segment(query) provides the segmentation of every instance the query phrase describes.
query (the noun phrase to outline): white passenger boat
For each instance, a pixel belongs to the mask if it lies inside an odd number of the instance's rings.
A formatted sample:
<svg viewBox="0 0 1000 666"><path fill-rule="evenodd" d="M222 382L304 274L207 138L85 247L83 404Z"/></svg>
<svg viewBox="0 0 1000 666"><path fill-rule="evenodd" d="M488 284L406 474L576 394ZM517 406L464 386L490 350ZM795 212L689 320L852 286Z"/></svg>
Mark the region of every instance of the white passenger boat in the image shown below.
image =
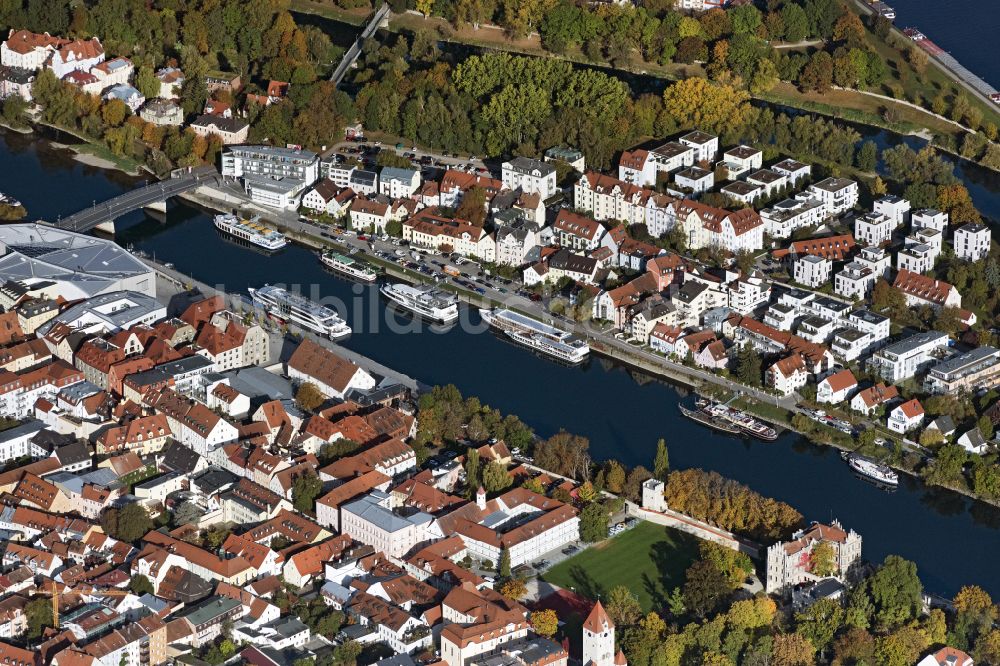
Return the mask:
<svg viewBox="0 0 1000 666"><path fill-rule="evenodd" d="M283 288L271 285L266 285L257 289L251 288L249 291L255 303L277 318L297 325L301 327L332 339L340 339L351 335L351 330L347 323L332 309L318 304L298 294L290 292Z"/></svg>
<svg viewBox="0 0 1000 666"><path fill-rule="evenodd" d="M513 340L570 363L581 363L589 354L589 345L584 341L561 329L545 324L523 314L508 309L480 309L480 315L487 324L505 333Z"/></svg>
<svg viewBox="0 0 1000 666"><path fill-rule="evenodd" d="M334 252L329 252L321 254L320 259L323 264L335 272L360 280L367 282L375 282L378 273L375 268L365 262L349 256Z"/></svg>
<svg viewBox="0 0 1000 666"><path fill-rule="evenodd" d="M888 466L881 464L870 458L857 454L850 454L847 458L848 465L856 472L868 478L883 484L894 486L898 484L898 474Z"/></svg>
<svg viewBox="0 0 1000 666"><path fill-rule="evenodd" d="M221 214L214 217L214 224L219 230L232 236L271 251L279 250L287 245L287 240L283 234L272 228L260 222L258 218L248 219L242 219L232 214Z"/></svg>
<svg viewBox="0 0 1000 666"><path fill-rule="evenodd" d="M585 360L589 353L589 348L584 341L571 338L564 342L556 340L540 333L529 333L513 330L509 330L504 333L514 341L529 348L570 364L578 364Z"/></svg>
<svg viewBox="0 0 1000 666"><path fill-rule="evenodd" d="M0 192L0 204L9 206L15 208L19 207L22 205L20 201L9 195Z"/></svg>
<svg viewBox="0 0 1000 666"><path fill-rule="evenodd" d="M399 283L387 283L380 288L380 292L390 300L406 310L436 322L449 323L458 319L458 301L456 295L428 286L415 286Z"/></svg>

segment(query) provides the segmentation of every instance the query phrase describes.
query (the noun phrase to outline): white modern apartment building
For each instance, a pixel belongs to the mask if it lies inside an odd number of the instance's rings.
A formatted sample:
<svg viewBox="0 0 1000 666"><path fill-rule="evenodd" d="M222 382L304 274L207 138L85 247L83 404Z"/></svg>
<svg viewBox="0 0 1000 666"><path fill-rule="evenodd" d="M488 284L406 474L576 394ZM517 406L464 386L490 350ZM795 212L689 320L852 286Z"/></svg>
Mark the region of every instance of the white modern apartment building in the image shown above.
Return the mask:
<svg viewBox="0 0 1000 666"><path fill-rule="evenodd" d="M949 339L947 333L928 331L915 334L898 342L889 345L876 352L869 361L869 365L873 371L890 383L896 383L914 376L932 364L935 359L935 354L948 347Z"/></svg>
<svg viewBox="0 0 1000 666"><path fill-rule="evenodd" d="M891 219L896 227L906 224L909 220L910 214L910 201L894 195L886 195L874 201L873 206L873 212L882 214Z"/></svg>
<svg viewBox="0 0 1000 666"><path fill-rule="evenodd" d="M858 203L858 182L843 178L830 177L809 186L806 193L822 202L827 217L841 214L853 208Z"/></svg>
<svg viewBox="0 0 1000 666"><path fill-rule="evenodd" d="M555 194L557 190L556 173L555 167L548 163L541 160L521 157L517 157L502 164L502 182L505 189L513 190L520 189L527 193L538 193L544 200Z"/></svg>
<svg viewBox="0 0 1000 666"><path fill-rule="evenodd" d="M770 169L777 173L785 175L791 185L796 185L801 181L808 178L811 174L811 169L810 165L791 159L786 159L771 166Z"/></svg>
<svg viewBox="0 0 1000 666"><path fill-rule="evenodd" d="M944 234L949 224L949 214L933 209L920 209L911 213L911 223L914 230L921 228L932 228Z"/></svg>
<svg viewBox="0 0 1000 666"><path fill-rule="evenodd" d="M421 176L419 170L389 167L384 167L379 174L379 193L393 199L411 197L417 192L421 184Z"/></svg>
<svg viewBox="0 0 1000 666"><path fill-rule="evenodd" d="M800 195L793 198L786 199L760 211L760 216L765 226L765 232L773 238L789 238L795 230L820 224L825 216L825 207L818 199Z"/></svg>
<svg viewBox="0 0 1000 666"><path fill-rule="evenodd" d="M975 262L984 258L989 254L991 237L989 228L985 225L980 223L963 225L954 232L953 244L955 253L958 258Z"/></svg>
<svg viewBox="0 0 1000 666"><path fill-rule="evenodd" d="M883 214L872 212L855 218L855 238L857 242L866 244L870 246L879 246L890 241L895 224L892 220Z"/></svg>
<svg viewBox="0 0 1000 666"><path fill-rule="evenodd" d="M834 287L835 293L846 298L857 299L864 299L875 285L876 277L871 269L856 261L850 261L835 277Z"/></svg>
<svg viewBox="0 0 1000 666"><path fill-rule="evenodd" d="M222 154L222 175L242 179L245 189L254 201L274 207L288 208L296 205L299 195L319 178L319 157L311 151L259 145L255 146L232 146Z"/></svg>
<svg viewBox="0 0 1000 666"><path fill-rule="evenodd" d="M794 281L798 283L814 289L826 284L830 280L832 269L832 262L828 259L815 255L806 255L797 259L794 264L793 277Z"/></svg>
<svg viewBox="0 0 1000 666"><path fill-rule="evenodd" d="M695 161L700 162L713 162L718 152L719 146L719 137L702 131L694 131L679 137L678 142L695 150Z"/></svg>

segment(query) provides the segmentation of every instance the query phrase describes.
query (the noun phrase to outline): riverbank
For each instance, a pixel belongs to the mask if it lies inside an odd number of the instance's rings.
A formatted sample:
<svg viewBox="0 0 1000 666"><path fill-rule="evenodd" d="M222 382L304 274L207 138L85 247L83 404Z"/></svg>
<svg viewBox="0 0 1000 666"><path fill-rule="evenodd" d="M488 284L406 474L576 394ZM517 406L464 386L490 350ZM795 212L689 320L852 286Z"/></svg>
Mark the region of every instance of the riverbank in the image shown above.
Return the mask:
<svg viewBox="0 0 1000 666"><path fill-rule="evenodd" d="M903 99L852 90L831 90L821 94L801 91L791 83L779 82L770 92L753 97L760 100L909 135L927 137L928 132L958 138L969 130L963 126ZM695 76L705 76L704 68L698 64L671 63L666 65L644 62L637 65L594 61L586 57L579 48L569 50L564 54L556 54L543 48L538 32L512 41L501 27L493 25L465 26L457 30L445 19L433 16L427 17L413 11L391 16L388 29L392 33L410 33L421 30L432 32L443 43L482 49L489 49L530 56L563 59L576 65L618 72L634 76L649 76L669 81ZM371 10L348 11L320 4L312 0L295 0L292 4L293 11L320 17L335 22L357 25ZM934 76L929 76L929 86L940 86L948 75L934 63ZM984 105L977 97L973 102L981 107L986 116L1000 122L1000 115L993 105ZM890 123L884 117L884 108L891 108L896 120ZM903 87L908 96L925 95L923 89L907 90ZM907 79L909 87L915 85Z"/></svg>

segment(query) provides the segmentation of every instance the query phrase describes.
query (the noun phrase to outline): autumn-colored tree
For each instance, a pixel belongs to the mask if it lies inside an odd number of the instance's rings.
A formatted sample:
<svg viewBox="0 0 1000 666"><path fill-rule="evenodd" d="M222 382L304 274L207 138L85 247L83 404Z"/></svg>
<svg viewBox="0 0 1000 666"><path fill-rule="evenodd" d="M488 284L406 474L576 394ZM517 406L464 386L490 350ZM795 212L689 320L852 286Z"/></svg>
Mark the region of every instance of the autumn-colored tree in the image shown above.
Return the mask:
<svg viewBox="0 0 1000 666"><path fill-rule="evenodd" d="M835 23L833 37L834 41L844 41L851 45L857 45L863 43L865 31L864 27L858 14L851 11L845 11Z"/></svg>
<svg viewBox="0 0 1000 666"><path fill-rule="evenodd" d="M836 574L838 569L834 547L829 541L822 541L813 548L810 558L812 569L812 573L820 577L827 577Z"/></svg>
<svg viewBox="0 0 1000 666"><path fill-rule="evenodd" d="M111 99L104 103L101 108L101 115L105 124L112 127L116 127L122 124L129 113L129 108L121 99Z"/></svg>
<svg viewBox="0 0 1000 666"><path fill-rule="evenodd" d="M974 206L967 188L959 183L944 185L939 185L937 189L937 208L943 212L948 213L951 224L958 225L973 222L981 222L981 216Z"/></svg>
<svg viewBox="0 0 1000 666"><path fill-rule="evenodd" d="M991 597L987 592L977 585L963 586L953 599L953 604L956 612L963 612L988 615L992 620L997 620L997 607L995 606Z"/></svg>
<svg viewBox="0 0 1000 666"><path fill-rule="evenodd" d="M311 382L303 382L299 387L295 395L296 405L303 410L309 412L316 410L325 402L326 398L315 383Z"/></svg>
<svg viewBox="0 0 1000 666"><path fill-rule="evenodd" d="M533 630L538 634L544 637L549 638L555 634L558 628L558 617L555 611L551 609L546 609L532 612L530 616L530 620Z"/></svg>
<svg viewBox="0 0 1000 666"><path fill-rule="evenodd" d="M772 651L771 666L811 666L815 663L814 654L814 647L808 639L798 634L782 634L774 637Z"/></svg>
<svg viewBox="0 0 1000 666"><path fill-rule="evenodd" d="M525 582L518 578L510 578L501 584L498 591L505 598L513 600L522 599L527 592L527 588Z"/></svg>
<svg viewBox="0 0 1000 666"><path fill-rule="evenodd" d="M577 496L580 501L589 503L595 500L599 496L593 485L590 481L586 481L577 489Z"/></svg>
<svg viewBox="0 0 1000 666"><path fill-rule="evenodd" d="M627 586L620 585L613 587L609 591L607 599L603 604L607 612L617 627L624 627L635 623L641 615L642 609L637 597Z"/></svg>
<svg viewBox="0 0 1000 666"><path fill-rule="evenodd" d="M777 608L776 604L770 597L760 596L750 599L746 599L734 602L726 614L727 625L739 630L752 630L770 626L774 619Z"/></svg>
<svg viewBox="0 0 1000 666"><path fill-rule="evenodd" d="M909 666L917 662L921 654L929 647L929 638L923 629L913 626L904 626L881 638L877 641L876 654L877 663L884 666Z"/></svg>
<svg viewBox="0 0 1000 666"><path fill-rule="evenodd" d="M750 114L749 96L747 92L726 84L714 84L703 78L693 77L673 83L664 91L664 111L682 128L699 128L705 131L720 133L731 127L742 127L748 121Z"/></svg>
<svg viewBox="0 0 1000 666"><path fill-rule="evenodd" d="M605 474L605 484L606 488L609 492L617 494L622 492L626 479L626 471L618 461L612 460L607 463Z"/></svg>

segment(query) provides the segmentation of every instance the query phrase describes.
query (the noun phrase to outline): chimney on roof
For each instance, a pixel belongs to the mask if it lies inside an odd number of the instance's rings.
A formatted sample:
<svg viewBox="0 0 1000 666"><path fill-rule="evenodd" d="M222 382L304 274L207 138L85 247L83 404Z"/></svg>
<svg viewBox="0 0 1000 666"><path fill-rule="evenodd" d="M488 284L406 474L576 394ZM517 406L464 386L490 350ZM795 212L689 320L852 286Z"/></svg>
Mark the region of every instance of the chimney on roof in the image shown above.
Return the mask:
<svg viewBox="0 0 1000 666"><path fill-rule="evenodd" d="M476 498L476 502L479 509L485 510L486 506L486 492L484 488L480 486L477 491Z"/></svg>

